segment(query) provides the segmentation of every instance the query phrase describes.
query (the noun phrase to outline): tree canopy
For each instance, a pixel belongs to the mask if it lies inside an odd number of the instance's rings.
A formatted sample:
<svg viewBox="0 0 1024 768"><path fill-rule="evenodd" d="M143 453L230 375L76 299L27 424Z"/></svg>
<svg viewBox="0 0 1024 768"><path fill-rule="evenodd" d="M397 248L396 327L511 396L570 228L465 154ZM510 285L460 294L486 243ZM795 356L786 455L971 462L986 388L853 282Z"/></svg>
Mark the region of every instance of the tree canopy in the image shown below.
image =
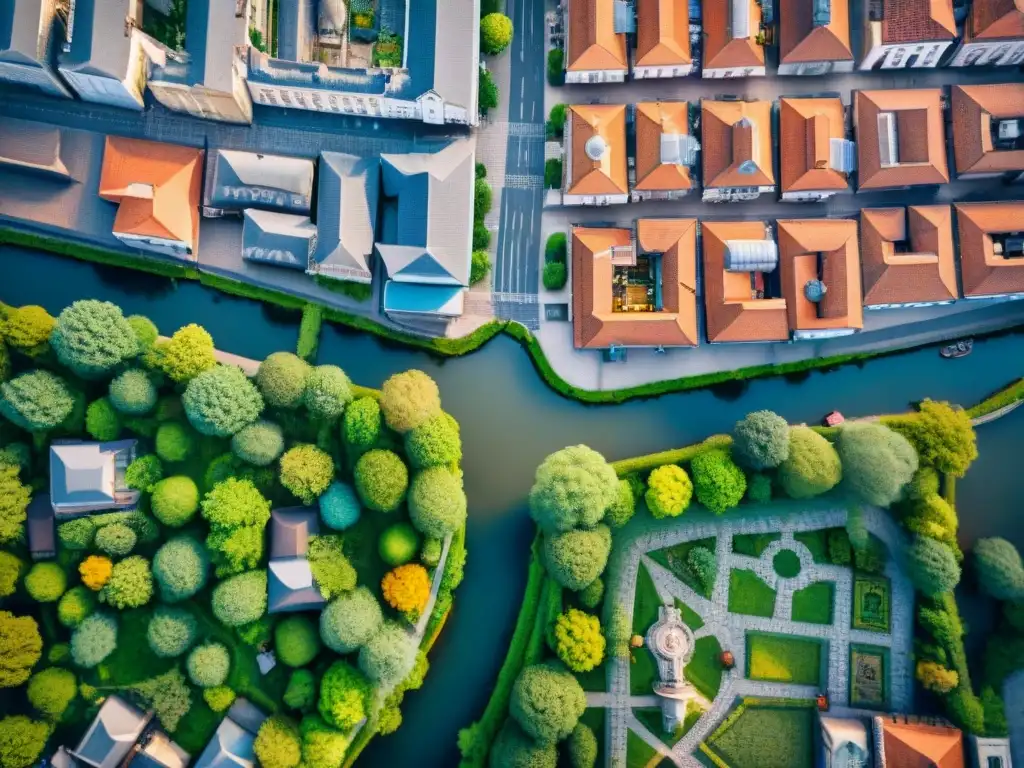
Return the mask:
<svg viewBox="0 0 1024 768"><path fill-rule="evenodd" d="M45 432L61 425L71 414L75 405L75 399L62 378L48 371L42 370L32 370L0 384L0 414L17 426L31 432Z"/></svg>
<svg viewBox="0 0 1024 768"><path fill-rule="evenodd" d="M280 457L280 478L282 486L307 505L313 504L319 496L326 491L334 476L334 464L330 455L313 444L300 444L292 447Z"/></svg>
<svg viewBox="0 0 1024 768"><path fill-rule="evenodd" d="M0 337L13 348L30 357L37 357L45 353L49 348L49 339L57 321L41 306L26 305L10 310L5 318L0 319Z"/></svg>
<svg viewBox="0 0 1024 768"><path fill-rule="evenodd" d="M842 478L842 465L836 450L828 440L804 425L790 428L789 438L790 444L789 456L779 466L778 479L785 493L792 498L807 498L822 494L834 487Z"/></svg>
<svg viewBox="0 0 1024 768"><path fill-rule="evenodd" d="M920 459L921 464L934 467L938 471L961 478L978 454L974 430L967 412L946 402L926 399L921 402L917 413L885 419L886 424L907 438L914 447Z"/></svg>
<svg viewBox="0 0 1024 768"><path fill-rule="evenodd" d="M441 413L440 394L436 383L424 372L415 369L391 375L382 385L379 405L385 421L389 428L403 435L419 426Z"/></svg>
<svg viewBox="0 0 1024 768"><path fill-rule="evenodd" d="M0 544L8 545L21 540L24 535L24 524L27 516L26 511L31 498L31 490L19 480L18 468L13 466L0 466Z"/></svg>
<svg viewBox="0 0 1024 768"><path fill-rule="evenodd" d="M256 621L267 612L267 573L263 570L253 570L230 577L216 586L212 594L212 606L215 617L222 623L230 627L236 627Z"/></svg>
<svg viewBox="0 0 1024 768"><path fill-rule="evenodd" d="M232 438L232 450L234 454L247 463L257 466L266 466L274 462L283 453L285 441L281 427L271 421L261 420L242 428Z"/></svg>
<svg viewBox="0 0 1024 768"><path fill-rule="evenodd" d="M263 409L263 399L256 387L245 375L240 368L234 366L218 365L199 374L189 381L182 399L186 415L194 428L204 435L228 437L257 420Z"/></svg>
<svg viewBox="0 0 1024 768"><path fill-rule="evenodd" d="M355 524L360 519L360 507L359 500L352 486L334 480L318 500L321 519L328 528L335 530L344 530Z"/></svg>
<svg viewBox="0 0 1024 768"><path fill-rule="evenodd" d="M961 570L953 553L949 546L929 538L916 536L906 553L908 574L918 591L929 597L933 597L952 590L960 580Z"/></svg>
<svg viewBox="0 0 1024 768"><path fill-rule="evenodd" d="M109 402L118 412L128 415L143 415L153 410L157 401L157 389L145 371L137 368L133 368L123 372L113 379L109 387Z"/></svg>
<svg viewBox="0 0 1024 768"><path fill-rule="evenodd" d="M531 516L546 533L566 532L576 527L593 527L601 521L606 511L618 498L618 478L614 470L599 453L581 444L565 448L548 456L537 470L534 484L528 497Z"/></svg>
<svg viewBox="0 0 1024 768"><path fill-rule="evenodd" d="M545 567L553 579L563 587L576 591L582 590L600 576L606 566L611 547L611 530L603 524L591 530L574 530L558 534L545 534L543 547Z"/></svg>
<svg viewBox="0 0 1024 768"><path fill-rule="evenodd" d="M364 674L344 661L336 661L327 669L321 680L318 710L322 718L328 723L339 729L346 731L353 727L368 714L371 702L372 686Z"/></svg>
<svg viewBox="0 0 1024 768"><path fill-rule="evenodd" d="M381 607L371 591L364 586L339 597L329 603L320 615L320 635L326 646L337 653L342 654L353 652L363 645L379 628L383 620Z"/></svg>
<svg viewBox="0 0 1024 768"><path fill-rule="evenodd" d="M94 613L84 619L72 633L71 642L71 656L76 665L85 668L92 668L98 665L114 651L117 645L118 635L118 627L117 620L111 615L104 613Z"/></svg>
<svg viewBox="0 0 1024 768"><path fill-rule="evenodd" d="M481 34L480 39L481 51L486 54L491 55L501 54L510 44L513 36L513 25L511 19L505 15L497 12L487 14L481 19L480 26Z"/></svg>
<svg viewBox="0 0 1024 768"><path fill-rule="evenodd" d="M273 408L295 408L301 405L306 388L306 382L311 370L308 363L293 353L281 351L272 353L260 364L255 379L258 387L267 405Z"/></svg>
<svg viewBox="0 0 1024 768"><path fill-rule="evenodd" d="M395 511L404 499L408 485L408 470L400 458L390 450L375 449L362 454L356 464L354 472L355 488L364 506L373 511L384 512Z"/></svg>
<svg viewBox="0 0 1024 768"><path fill-rule="evenodd" d="M137 608L148 603L153 595L153 580L149 562L146 558L136 555L121 560L114 564L111 574L100 595L100 599L112 607L119 609Z"/></svg>
<svg viewBox="0 0 1024 768"><path fill-rule="evenodd" d="M22 685L28 680L31 670L40 659L42 651L42 641L36 620L28 616L17 616L8 611L0 611L0 688L8 688Z"/></svg>
<svg viewBox="0 0 1024 768"><path fill-rule="evenodd" d="M292 721L281 715L272 715L261 725L253 744L253 749L259 764L265 768L295 768L301 763L301 744L298 730Z"/></svg>
<svg viewBox="0 0 1024 768"><path fill-rule="evenodd" d="M515 720L507 719L498 733L490 750L489 768L555 768L558 757L555 743L538 742L525 733Z"/></svg>
<svg viewBox="0 0 1024 768"><path fill-rule="evenodd" d="M555 640L555 652L559 659L572 671L581 673L590 671L600 665L604 659L605 641L598 617L574 608L570 609L556 618L553 632Z"/></svg>
<svg viewBox="0 0 1024 768"><path fill-rule="evenodd" d="M514 684L509 705L509 713L527 735L541 743L555 743L567 737L576 726L586 707L586 697L577 679L572 674L547 665L540 664L524 667Z"/></svg>
<svg viewBox="0 0 1024 768"><path fill-rule="evenodd" d="M307 378L303 398L303 403L310 414L314 418L330 420L339 418L353 398L351 383L348 377L339 367L332 365L320 365L312 369Z"/></svg>
<svg viewBox="0 0 1024 768"><path fill-rule="evenodd" d="M846 424L841 429L835 445L842 462L844 485L859 498L870 504L887 507L900 497L903 487L910 482L918 466L918 456L906 438L879 423L855 422Z"/></svg>
<svg viewBox="0 0 1024 768"><path fill-rule="evenodd" d="M317 629L309 619L300 615L292 615L277 624L274 633L274 645L277 658L281 663L294 668L306 666L315 658L320 649L320 640Z"/></svg>
<svg viewBox="0 0 1024 768"><path fill-rule="evenodd" d="M359 668L371 681L383 686L399 684L412 670L416 660L417 648L412 635L396 622L384 621L359 650Z"/></svg>
<svg viewBox="0 0 1024 768"><path fill-rule="evenodd" d="M440 539L457 530L465 523L467 512L467 499L460 480L453 472L443 467L430 467L419 472L414 476L410 487L408 499L409 513L412 524L425 536Z"/></svg>
<svg viewBox="0 0 1024 768"><path fill-rule="evenodd" d="M737 462L748 469L760 471L777 467L788 458L790 449L789 427L784 418L769 410L759 410L751 413L736 423L733 432L732 454Z"/></svg>
<svg viewBox="0 0 1024 768"><path fill-rule="evenodd" d="M81 300L75 302L61 312L50 338L50 342L60 362L83 378L96 379L106 376L122 363L138 355L142 351L134 331L119 307L111 303L94 300Z"/></svg>
<svg viewBox="0 0 1024 768"><path fill-rule="evenodd" d="M344 411L342 432L345 443L349 446L358 454L373 448L379 437L382 424L382 418L380 406L376 399L369 397L362 397L353 401Z"/></svg>
<svg viewBox="0 0 1024 768"><path fill-rule="evenodd" d="M50 734L50 726L43 722L35 721L24 715L5 716L0 722L0 768L28 768L36 763L41 755Z"/></svg>
<svg viewBox="0 0 1024 768"><path fill-rule="evenodd" d="M1024 565L1017 549L1008 541L1002 538L984 538L976 541L973 548L974 563L979 584L984 592L998 600L1011 601L1024 599Z"/></svg>
<svg viewBox="0 0 1024 768"><path fill-rule="evenodd" d="M167 527L178 528L188 523L199 509L199 491L194 481L186 475L178 475L161 479L152 488L151 507L154 517Z"/></svg>
<svg viewBox="0 0 1024 768"><path fill-rule="evenodd" d="M154 347L156 366L173 381L179 383L188 382L205 371L213 369L217 365L213 339L205 329L195 324L189 324L177 330L166 343Z"/></svg>
<svg viewBox="0 0 1024 768"><path fill-rule="evenodd" d="M650 512L657 519L680 516L689 506L693 489L691 481L684 469L674 464L669 464L658 467L652 471L648 479L648 486L644 498ZM632 500L632 491L627 484L626 488Z"/></svg>
<svg viewBox="0 0 1024 768"><path fill-rule="evenodd" d="M157 551L153 560L153 573L157 583L161 599L166 603L173 603L187 600L205 587L209 568L209 560L205 548L191 536L179 536L164 543Z"/></svg>
<svg viewBox="0 0 1024 768"><path fill-rule="evenodd" d="M428 467L457 465L462 459L462 449L459 426L456 420L447 413L442 413L425 422L408 433L405 439L406 453L414 470Z"/></svg>

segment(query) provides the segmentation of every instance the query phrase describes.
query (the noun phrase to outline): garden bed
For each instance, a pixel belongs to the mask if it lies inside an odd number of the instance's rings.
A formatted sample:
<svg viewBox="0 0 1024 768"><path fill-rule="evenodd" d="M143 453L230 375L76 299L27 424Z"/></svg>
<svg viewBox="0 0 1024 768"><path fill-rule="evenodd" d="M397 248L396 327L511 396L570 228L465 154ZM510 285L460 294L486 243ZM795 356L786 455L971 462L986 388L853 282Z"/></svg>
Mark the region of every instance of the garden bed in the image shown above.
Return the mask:
<svg viewBox="0 0 1024 768"><path fill-rule="evenodd" d="M748 631L746 637L747 679L817 686L823 684L827 677L823 670L823 663L827 663L827 644L818 640Z"/></svg>
<svg viewBox="0 0 1024 768"><path fill-rule="evenodd" d="M788 702L784 700L744 699L709 738L701 750L717 758L716 764L728 768L812 768L813 758L815 715L812 702Z"/></svg>

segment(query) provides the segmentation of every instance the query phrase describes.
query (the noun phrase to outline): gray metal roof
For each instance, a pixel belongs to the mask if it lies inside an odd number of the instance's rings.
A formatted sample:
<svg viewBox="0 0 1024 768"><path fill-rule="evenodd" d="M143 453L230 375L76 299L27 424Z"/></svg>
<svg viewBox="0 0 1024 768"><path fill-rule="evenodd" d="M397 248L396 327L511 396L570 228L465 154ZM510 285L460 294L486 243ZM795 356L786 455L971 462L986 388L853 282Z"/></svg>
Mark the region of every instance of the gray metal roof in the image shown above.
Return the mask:
<svg viewBox="0 0 1024 768"><path fill-rule="evenodd" d="M302 62L286 60L282 58L272 58L254 48L250 48L248 79L252 81L319 89L344 93L357 93L383 95L388 88L388 77L382 74L371 74L364 70L348 68L330 67L320 62Z"/></svg>
<svg viewBox="0 0 1024 768"><path fill-rule="evenodd" d="M271 546L270 559L283 558L304 557L308 549L309 537L319 534L319 519L317 507L292 507L272 511L270 525Z"/></svg>
<svg viewBox="0 0 1024 768"><path fill-rule="evenodd" d="M363 158L341 153L325 152L320 155L317 212L318 242L314 257L315 267L310 270L341 278L369 282L372 276L368 266L368 259L373 250L380 191L380 162L378 158Z"/></svg>
<svg viewBox="0 0 1024 768"><path fill-rule="evenodd" d="M43 0L5 0L0 6L0 60L13 62L34 63L44 59L46 54L45 47L41 47L40 27L43 14Z"/></svg>
<svg viewBox="0 0 1024 768"><path fill-rule="evenodd" d="M288 61L297 61L308 52L315 35L317 0L278 0L276 28L278 58Z"/></svg>
<svg viewBox="0 0 1024 768"><path fill-rule="evenodd" d="M182 63L169 59L164 66L153 66L150 75L150 81L176 82L191 85L202 85L212 90L231 93L233 89L232 67L235 55L235 47L248 45L248 30L244 14L237 16L235 3L225 0L189 0L186 13L185 46L189 61Z"/></svg>
<svg viewBox="0 0 1024 768"><path fill-rule="evenodd" d="M268 570L268 612L272 613L317 608L326 602L315 583L309 563L305 557L285 557L270 560Z"/></svg>
<svg viewBox="0 0 1024 768"><path fill-rule="evenodd" d="M0 165L23 171L42 173L52 177L70 180L70 174L62 156L63 129L45 124L13 119L0 121Z"/></svg>
<svg viewBox="0 0 1024 768"><path fill-rule="evenodd" d="M114 464L116 455L119 451L129 449L136 444L135 439L104 443L85 442L58 444L51 445L50 458L51 499L54 506L73 505L114 504L115 479Z"/></svg>
<svg viewBox="0 0 1024 768"><path fill-rule="evenodd" d="M106 699L79 745L72 754L80 762L98 768L114 768L125 758L136 742L148 722L147 718L137 709L115 694Z"/></svg>
<svg viewBox="0 0 1024 768"><path fill-rule="evenodd" d="M195 763L194 768L253 768L255 760L253 745L254 736L234 722L230 717L224 717L210 741Z"/></svg>
<svg viewBox="0 0 1024 768"><path fill-rule="evenodd" d="M48 494L37 494L33 498L27 509L26 531L30 551L34 558L48 557L55 555L55 516Z"/></svg>
<svg viewBox="0 0 1024 768"><path fill-rule="evenodd" d="M254 736L258 733L259 729L268 716L244 697L237 697L227 712L227 716L235 723Z"/></svg>
<svg viewBox="0 0 1024 768"><path fill-rule="evenodd" d="M126 76L132 46L131 31L126 22L132 0L76 0L74 17L72 46L70 52L60 54L60 69L122 80Z"/></svg>
<svg viewBox="0 0 1024 768"><path fill-rule="evenodd" d="M244 212L242 243L243 259L306 270L310 256L317 243L317 229L309 217L247 208Z"/></svg>
<svg viewBox="0 0 1024 768"><path fill-rule="evenodd" d="M231 210L258 208L308 214L311 208L314 171L313 161L309 159L222 149L208 153L204 205Z"/></svg>

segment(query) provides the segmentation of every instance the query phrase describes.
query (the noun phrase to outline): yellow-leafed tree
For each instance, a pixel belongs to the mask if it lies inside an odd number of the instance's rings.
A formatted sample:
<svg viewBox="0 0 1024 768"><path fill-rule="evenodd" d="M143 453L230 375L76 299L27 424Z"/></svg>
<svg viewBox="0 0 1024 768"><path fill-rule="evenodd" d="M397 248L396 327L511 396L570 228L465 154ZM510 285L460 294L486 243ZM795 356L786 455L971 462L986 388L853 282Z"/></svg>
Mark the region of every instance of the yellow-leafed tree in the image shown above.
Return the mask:
<svg viewBox="0 0 1024 768"><path fill-rule="evenodd" d="M79 570L83 584L93 591L99 591L104 587L111 577L113 567L110 559L102 556L91 555L80 564Z"/></svg>
<svg viewBox="0 0 1024 768"><path fill-rule="evenodd" d="M400 612L421 612L425 607L429 597L430 587L430 580L426 570L421 564L407 564L398 567L387 573L382 580L382 589L385 600L393 607Z"/></svg>

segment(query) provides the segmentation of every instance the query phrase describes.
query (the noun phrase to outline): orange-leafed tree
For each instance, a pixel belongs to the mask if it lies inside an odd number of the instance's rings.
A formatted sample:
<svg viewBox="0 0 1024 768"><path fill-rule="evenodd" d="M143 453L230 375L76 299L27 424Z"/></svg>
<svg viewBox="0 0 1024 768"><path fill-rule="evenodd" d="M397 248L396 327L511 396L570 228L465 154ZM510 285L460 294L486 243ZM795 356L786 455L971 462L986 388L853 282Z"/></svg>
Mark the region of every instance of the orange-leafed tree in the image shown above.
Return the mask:
<svg viewBox="0 0 1024 768"><path fill-rule="evenodd" d="M430 580L427 571L422 565L413 563L400 566L387 573L382 580L382 589L385 600L393 607L400 612L419 612L424 609L429 598L430 586Z"/></svg>
<svg viewBox="0 0 1024 768"><path fill-rule="evenodd" d="M94 591L98 591L104 587L111 577L113 567L110 559L102 556L91 555L80 564L79 570L82 581L85 586Z"/></svg>

